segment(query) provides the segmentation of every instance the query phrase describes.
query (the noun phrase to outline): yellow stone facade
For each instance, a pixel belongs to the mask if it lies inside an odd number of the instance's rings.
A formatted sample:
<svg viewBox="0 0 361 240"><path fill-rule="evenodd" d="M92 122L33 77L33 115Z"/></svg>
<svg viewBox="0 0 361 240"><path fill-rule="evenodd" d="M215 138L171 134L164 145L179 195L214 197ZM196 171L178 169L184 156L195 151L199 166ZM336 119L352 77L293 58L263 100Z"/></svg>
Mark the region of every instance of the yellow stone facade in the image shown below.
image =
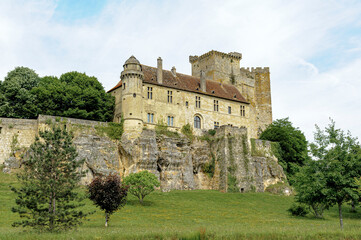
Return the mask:
<svg viewBox="0 0 361 240"><path fill-rule="evenodd" d="M124 131L131 137L137 137L144 128L153 128L158 124L167 124L170 130L179 131L187 122L191 125L195 134L199 135L205 130L213 129L218 126L227 125L247 128L249 138L258 138L259 133L272 121L270 78L269 68L240 68L240 61L243 56L239 53L223 53L216 51L211 51L200 56L190 56L189 60L192 66L192 76L177 73L175 69L168 71L162 69L162 60L158 58L158 67L154 68L143 65L133 56L126 61L121 76L121 80L114 88L109 91L115 98L116 102L115 109L114 121L119 122L122 115L124 119Z"/></svg>

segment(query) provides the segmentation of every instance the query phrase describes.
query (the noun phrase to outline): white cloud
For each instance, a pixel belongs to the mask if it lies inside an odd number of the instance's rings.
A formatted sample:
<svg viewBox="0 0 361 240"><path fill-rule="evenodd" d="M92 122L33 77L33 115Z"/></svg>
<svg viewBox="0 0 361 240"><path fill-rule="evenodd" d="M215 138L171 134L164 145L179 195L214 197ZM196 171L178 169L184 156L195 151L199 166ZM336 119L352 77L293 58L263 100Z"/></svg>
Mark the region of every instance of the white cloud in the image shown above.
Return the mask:
<svg viewBox="0 0 361 240"><path fill-rule="evenodd" d="M190 73L188 55L199 55L213 49L226 52L238 51L243 53L242 66L270 66L271 72L274 119L290 116L290 120L311 138L315 122L321 125L328 122L328 117L333 117L338 125L345 129L350 129L355 136L361 137L361 131L358 127L360 100L359 93L361 76L358 70L361 63L360 36L340 36L334 32L351 24L361 24L361 4L356 1L324 1L320 0L290 1L194 1L187 0L183 1L110 1L99 15L69 23L56 21L53 17L56 10L56 1L0 1L0 80L16 66L23 65L34 69L41 75L55 75L74 70L97 76L107 90L118 82L123 63L130 55L134 55L144 64L155 66L157 56L164 58L164 67L170 69L174 64L179 72ZM322 72L317 65L309 60L322 53L342 52L339 43L354 44L344 51L353 52L353 59L343 59L342 64L334 64L333 69Z"/></svg>

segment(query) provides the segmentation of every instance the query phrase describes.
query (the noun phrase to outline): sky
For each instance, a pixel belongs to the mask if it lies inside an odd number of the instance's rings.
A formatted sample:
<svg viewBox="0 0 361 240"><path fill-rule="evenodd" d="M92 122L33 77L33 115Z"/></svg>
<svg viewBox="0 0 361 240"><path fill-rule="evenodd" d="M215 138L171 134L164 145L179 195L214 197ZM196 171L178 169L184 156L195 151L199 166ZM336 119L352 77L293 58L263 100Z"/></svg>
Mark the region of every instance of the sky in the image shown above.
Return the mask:
<svg viewBox="0 0 361 240"><path fill-rule="evenodd" d="M169 1L151 0L109 0L105 1L95 0L0 0L0 80L3 80L7 73L17 66L24 66L33 69L41 76L50 75L57 76L70 71L79 71L98 78L107 91L118 83L123 64L132 54L144 65L156 66L156 58L162 57L165 70L175 66L178 72L191 75L191 66L188 60L189 55L201 55L211 50L215 50L228 53L234 51L242 53L241 67L270 67L273 115L274 120L288 117L292 124L305 133L307 139L312 142L316 124L322 128L328 125L331 117L336 123L336 127L346 130L350 130L352 135L361 139L361 0L296 0L292 1L280 0L221 0L173 0Z"/></svg>

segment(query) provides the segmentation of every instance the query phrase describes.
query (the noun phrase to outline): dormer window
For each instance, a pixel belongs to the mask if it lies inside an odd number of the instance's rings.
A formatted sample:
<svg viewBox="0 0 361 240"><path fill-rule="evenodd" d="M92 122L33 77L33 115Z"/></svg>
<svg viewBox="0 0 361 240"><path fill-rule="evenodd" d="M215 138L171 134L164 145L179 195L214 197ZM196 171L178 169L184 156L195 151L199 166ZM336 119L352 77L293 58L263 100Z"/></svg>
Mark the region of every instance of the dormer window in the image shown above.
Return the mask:
<svg viewBox="0 0 361 240"><path fill-rule="evenodd" d="M211 93L214 94L215 92L213 89Z"/></svg>

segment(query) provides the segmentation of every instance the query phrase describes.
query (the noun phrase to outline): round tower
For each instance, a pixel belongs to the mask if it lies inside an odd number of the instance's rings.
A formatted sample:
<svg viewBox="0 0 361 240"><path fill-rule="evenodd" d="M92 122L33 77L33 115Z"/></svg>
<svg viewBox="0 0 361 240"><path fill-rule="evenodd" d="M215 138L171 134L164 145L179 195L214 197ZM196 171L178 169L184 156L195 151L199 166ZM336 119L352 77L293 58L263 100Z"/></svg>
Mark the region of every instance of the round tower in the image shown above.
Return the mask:
<svg viewBox="0 0 361 240"><path fill-rule="evenodd" d="M144 74L143 74L141 66L138 60L132 55L125 63L123 66L124 69L121 74L122 88L122 110L124 121L124 133L141 133L143 126L143 95L142 91ZM130 134L135 136L138 134Z"/></svg>

